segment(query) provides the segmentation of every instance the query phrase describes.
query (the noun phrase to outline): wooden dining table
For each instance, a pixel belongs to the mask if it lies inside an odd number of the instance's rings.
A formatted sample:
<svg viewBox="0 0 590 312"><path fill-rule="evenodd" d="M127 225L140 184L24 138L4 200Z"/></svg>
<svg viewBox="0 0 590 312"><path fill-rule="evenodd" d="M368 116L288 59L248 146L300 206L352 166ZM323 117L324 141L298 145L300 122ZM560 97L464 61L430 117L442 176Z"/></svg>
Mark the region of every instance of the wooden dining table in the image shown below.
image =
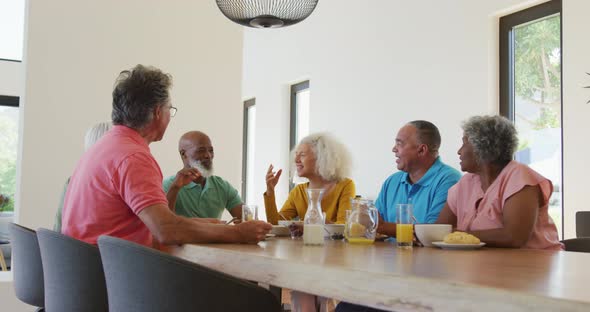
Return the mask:
<svg viewBox="0 0 590 312"><path fill-rule="evenodd" d="M273 237L257 244L188 244L171 248L169 252L178 257L244 279L385 310L402 311L590 311L590 254L570 252L495 248L483 248L476 250L447 250L425 247L415 247L411 250L398 249L395 245L387 242L379 242L369 245L356 245L341 241L326 240L324 246L305 246L301 240Z"/></svg>

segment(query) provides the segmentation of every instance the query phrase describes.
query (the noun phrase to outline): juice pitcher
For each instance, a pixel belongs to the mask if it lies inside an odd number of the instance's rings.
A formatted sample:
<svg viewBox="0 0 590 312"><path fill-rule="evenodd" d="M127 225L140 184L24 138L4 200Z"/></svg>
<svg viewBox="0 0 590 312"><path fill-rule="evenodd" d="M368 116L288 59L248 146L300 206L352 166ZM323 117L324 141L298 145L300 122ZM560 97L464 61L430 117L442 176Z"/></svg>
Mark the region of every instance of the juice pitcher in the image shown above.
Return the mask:
<svg viewBox="0 0 590 312"><path fill-rule="evenodd" d="M344 235L349 243L362 244L370 244L374 242L379 218L379 214L372 200L353 198L355 199L351 199L351 210L346 211L347 216L346 221Z"/></svg>

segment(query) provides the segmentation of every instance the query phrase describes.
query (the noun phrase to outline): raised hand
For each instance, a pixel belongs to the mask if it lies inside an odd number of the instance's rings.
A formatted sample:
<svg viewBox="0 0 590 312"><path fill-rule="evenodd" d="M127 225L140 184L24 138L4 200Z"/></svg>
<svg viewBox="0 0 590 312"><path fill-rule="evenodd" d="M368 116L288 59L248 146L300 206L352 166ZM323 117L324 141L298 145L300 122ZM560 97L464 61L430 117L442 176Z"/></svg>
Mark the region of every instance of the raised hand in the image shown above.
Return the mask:
<svg viewBox="0 0 590 312"><path fill-rule="evenodd" d="M282 169L280 169L275 173L273 170L274 168L272 164L271 164L268 169L266 175L267 194L275 193L274 192L275 186L276 186L278 182L282 172Z"/></svg>
<svg viewBox="0 0 590 312"><path fill-rule="evenodd" d="M173 185L174 187L181 188L193 181L198 180L201 176L201 174L197 169L193 168L184 168L179 171L178 171L174 180Z"/></svg>
<svg viewBox="0 0 590 312"><path fill-rule="evenodd" d="M272 225L263 221L249 221L234 225L239 231L240 242L247 243L256 243L260 241L265 239L266 234L270 232L272 228Z"/></svg>

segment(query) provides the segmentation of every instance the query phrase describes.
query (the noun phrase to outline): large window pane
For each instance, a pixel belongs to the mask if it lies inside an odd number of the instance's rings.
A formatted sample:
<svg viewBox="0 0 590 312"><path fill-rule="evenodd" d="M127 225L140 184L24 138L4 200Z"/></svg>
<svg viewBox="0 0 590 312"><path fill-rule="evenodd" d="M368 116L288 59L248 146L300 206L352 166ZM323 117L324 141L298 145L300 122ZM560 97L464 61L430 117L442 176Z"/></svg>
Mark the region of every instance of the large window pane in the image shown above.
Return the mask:
<svg viewBox="0 0 590 312"><path fill-rule="evenodd" d="M248 142L247 149L247 164L246 179L247 189L246 200L248 200L248 203L254 203L253 201L255 198L254 188L255 178L254 166L255 154L255 135L256 113L256 106L251 106L248 110L248 117L247 138ZM259 214L261 213L259 210Z"/></svg>
<svg viewBox="0 0 590 312"><path fill-rule="evenodd" d="M242 192L241 192L243 203L252 204L257 204L254 186L254 170L255 146L256 112L255 99L251 99L244 102L243 119L243 144L242 175ZM264 216L264 212L262 212L263 218Z"/></svg>
<svg viewBox="0 0 590 312"><path fill-rule="evenodd" d="M14 197L16 189L16 166L18 142L19 114L19 107L0 106L0 196L0 212L14 211Z"/></svg>
<svg viewBox="0 0 590 312"><path fill-rule="evenodd" d="M549 213L557 226L559 234L563 238L563 226L574 227L576 224L564 224L563 220L562 143L562 129L561 42L561 0L553 0L501 18L500 23L500 110L503 115L513 120L519 134L519 144L515 159L529 166L552 181L554 188L549 204Z"/></svg>
<svg viewBox="0 0 590 312"><path fill-rule="evenodd" d="M298 142L304 137L309 134L309 121L310 99L310 81L304 81L291 86L290 120L290 148L293 149Z"/></svg>
<svg viewBox="0 0 590 312"><path fill-rule="evenodd" d="M549 212L558 227L559 233L561 233L562 206L561 201L562 187L561 104L561 69L560 16L556 15L519 26L514 28L514 75L515 105L514 110L515 122L519 135L519 146L516 159L526 164L552 181L554 185L554 192L550 201Z"/></svg>
<svg viewBox="0 0 590 312"><path fill-rule="evenodd" d="M297 114L296 118L297 122L296 131L296 142L298 142L303 138L309 134L309 124L310 94L309 89L304 89L306 90L301 91L296 94L297 110L296 114Z"/></svg>

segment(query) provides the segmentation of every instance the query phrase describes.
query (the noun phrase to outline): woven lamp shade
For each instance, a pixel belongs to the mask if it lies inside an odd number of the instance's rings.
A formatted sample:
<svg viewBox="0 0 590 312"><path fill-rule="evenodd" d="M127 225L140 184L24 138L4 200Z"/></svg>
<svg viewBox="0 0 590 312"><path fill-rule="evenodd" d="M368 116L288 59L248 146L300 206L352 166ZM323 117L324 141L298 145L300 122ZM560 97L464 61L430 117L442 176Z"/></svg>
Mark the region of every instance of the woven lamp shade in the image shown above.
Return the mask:
<svg viewBox="0 0 590 312"><path fill-rule="evenodd" d="M216 0L218 7L227 18L239 24L250 27L261 28L276 28L295 24L307 18L313 11L317 4L318 0Z"/></svg>

